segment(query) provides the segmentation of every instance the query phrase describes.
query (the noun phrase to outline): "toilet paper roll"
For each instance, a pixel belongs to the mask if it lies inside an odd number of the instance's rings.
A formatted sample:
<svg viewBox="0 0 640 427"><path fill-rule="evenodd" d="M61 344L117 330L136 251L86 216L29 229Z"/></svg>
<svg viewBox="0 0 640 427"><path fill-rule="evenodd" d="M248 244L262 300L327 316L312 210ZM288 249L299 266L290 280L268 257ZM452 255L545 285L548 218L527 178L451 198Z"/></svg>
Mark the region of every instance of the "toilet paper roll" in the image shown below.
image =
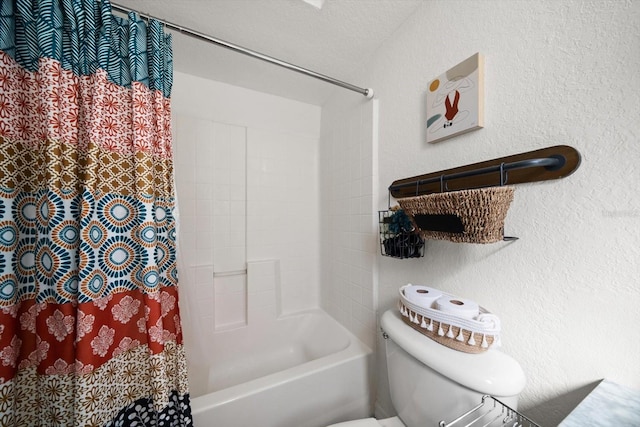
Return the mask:
<svg viewBox="0 0 640 427"><path fill-rule="evenodd" d="M446 296L438 299L435 303L435 308L441 311L461 317L469 319L473 319L479 315L479 305L475 302L471 300L452 296Z"/></svg>
<svg viewBox="0 0 640 427"><path fill-rule="evenodd" d="M404 294L407 299L411 302L419 307L424 308L433 308L435 303L438 299L442 297L442 293L438 290L426 286L418 285L412 285L410 284L404 288Z"/></svg>

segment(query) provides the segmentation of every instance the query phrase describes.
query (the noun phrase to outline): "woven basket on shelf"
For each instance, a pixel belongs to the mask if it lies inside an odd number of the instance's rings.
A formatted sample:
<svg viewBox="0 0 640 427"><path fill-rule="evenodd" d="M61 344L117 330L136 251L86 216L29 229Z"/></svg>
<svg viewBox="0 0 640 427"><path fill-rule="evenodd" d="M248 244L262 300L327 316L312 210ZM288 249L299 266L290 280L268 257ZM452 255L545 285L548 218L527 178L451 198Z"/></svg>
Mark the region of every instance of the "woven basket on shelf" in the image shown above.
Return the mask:
<svg viewBox="0 0 640 427"><path fill-rule="evenodd" d="M449 348L466 353L481 353L494 346L500 346L500 336L501 328L499 319L481 306L479 320L463 318L455 315L431 308L420 307L414 304L405 297L404 293L405 285L400 290L399 308L403 321L412 328L429 338Z"/></svg>
<svg viewBox="0 0 640 427"><path fill-rule="evenodd" d="M406 198L398 199L399 206L409 215L422 236L427 239L449 240L455 242L480 243L492 243L503 240L504 232L504 221L513 198L514 192L513 187L503 186L438 193ZM444 219L449 222L443 226L441 224L434 228L427 224L433 218ZM458 223L460 227L449 227L452 222Z"/></svg>

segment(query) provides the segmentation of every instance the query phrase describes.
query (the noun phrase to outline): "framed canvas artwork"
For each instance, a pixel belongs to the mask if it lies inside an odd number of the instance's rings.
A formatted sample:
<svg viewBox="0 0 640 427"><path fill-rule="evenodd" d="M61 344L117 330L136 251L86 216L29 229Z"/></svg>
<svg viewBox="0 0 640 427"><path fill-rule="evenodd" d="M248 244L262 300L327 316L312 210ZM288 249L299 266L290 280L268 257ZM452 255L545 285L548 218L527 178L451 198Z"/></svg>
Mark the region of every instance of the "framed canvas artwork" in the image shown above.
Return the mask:
<svg viewBox="0 0 640 427"><path fill-rule="evenodd" d="M475 54L429 82L426 98L427 104L426 110L427 114L427 142L433 143L484 127L483 106L483 56L479 53Z"/></svg>

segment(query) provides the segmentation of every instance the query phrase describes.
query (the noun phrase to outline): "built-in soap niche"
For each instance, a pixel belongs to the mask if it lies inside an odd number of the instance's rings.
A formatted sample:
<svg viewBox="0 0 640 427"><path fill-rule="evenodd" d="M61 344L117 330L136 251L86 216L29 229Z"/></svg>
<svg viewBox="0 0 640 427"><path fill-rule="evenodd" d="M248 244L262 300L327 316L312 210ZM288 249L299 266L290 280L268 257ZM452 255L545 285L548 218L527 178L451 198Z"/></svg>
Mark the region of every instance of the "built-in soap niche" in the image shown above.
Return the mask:
<svg viewBox="0 0 640 427"><path fill-rule="evenodd" d="M514 198L514 185L524 183L558 179L571 175L581 164L581 155L574 147L560 145L509 156L394 181L389 188L389 206L393 196L400 207L380 212L380 230L382 255L400 258L409 258L401 252L388 251L388 234L389 227L383 219L401 212L411 221L410 233L417 235L425 241L429 239L446 240L459 243L493 243L517 238L504 235L504 222L509 208Z"/></svg>

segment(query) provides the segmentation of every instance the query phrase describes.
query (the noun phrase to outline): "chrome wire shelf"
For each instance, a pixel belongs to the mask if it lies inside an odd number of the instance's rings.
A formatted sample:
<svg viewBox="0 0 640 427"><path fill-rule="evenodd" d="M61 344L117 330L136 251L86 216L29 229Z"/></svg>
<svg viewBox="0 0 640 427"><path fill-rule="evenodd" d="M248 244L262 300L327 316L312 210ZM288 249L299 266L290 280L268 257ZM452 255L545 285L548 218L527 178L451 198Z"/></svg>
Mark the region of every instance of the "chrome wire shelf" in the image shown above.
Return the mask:
<svg viewBox="0 0 640 427"><path fill-rule="evenodd" d="M439 427L496 427L500 426L517 427L542 427L533 421L492 396L486 395L481 398L481 403L476 406L452 421L448 422L440 420Z"/></svg>

